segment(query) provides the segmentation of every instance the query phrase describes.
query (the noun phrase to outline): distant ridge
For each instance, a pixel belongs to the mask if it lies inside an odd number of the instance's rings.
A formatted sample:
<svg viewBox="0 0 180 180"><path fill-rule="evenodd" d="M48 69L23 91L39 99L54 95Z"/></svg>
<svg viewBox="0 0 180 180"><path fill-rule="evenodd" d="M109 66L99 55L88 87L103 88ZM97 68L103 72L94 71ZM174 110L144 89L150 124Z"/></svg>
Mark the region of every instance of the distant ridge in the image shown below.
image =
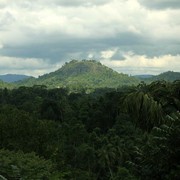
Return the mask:
<svg viewBox="0 0 180 180"><path fill-rule="evenodd" d="M79 61L77 60L73 60L69 62L64 64L61 68L54 72L49 73L39 77L40 78L31 78L20 82L19 85L31 86L34 85L45 85L50 88L65 87L72 89L79 89L86 88L91 89L98 88L102 88L106 87L111 88L116 88L120 86L136 84L140 83L139 82L139 80L133 77L129 77L128 75L121 73L119 73L106 66L101 64L100 62L93 60L85 60Z"/></svg>
<svg viewBox="0 0 180 180"><path fill-rule="evenodd" d="M171 82L176 80L180 80L180 72L166 71L168 72L165 72L151 78L152 81L161 80L170 81Z"/></svg>
<svg viewBox="0 0 180 180"><path fill-rule="evenodd" d="M8 83L16 82L22 80L30 78L30 76L15 74L8 74L4 75L0 75L0 80L1 80Z"/></svg>
<svg viewBox="0 0 180 180"><path fill-rule="evenodd" d="M164 72L158 75L137 75L133 76L136 77L136 78L147 83L150 83L154 81L160 81L164 80L165 81L172 82L176 80L180 80L180 72L166 71L168 72Z"/></svg>
<svg viewBox="0 0 180 180"><path fill-rule="evenodd" d="M152 78L154 75L149 74L145 75L147 74L144 74L140 75L134 75L134 77L141 79L145 79Z"/></svg>

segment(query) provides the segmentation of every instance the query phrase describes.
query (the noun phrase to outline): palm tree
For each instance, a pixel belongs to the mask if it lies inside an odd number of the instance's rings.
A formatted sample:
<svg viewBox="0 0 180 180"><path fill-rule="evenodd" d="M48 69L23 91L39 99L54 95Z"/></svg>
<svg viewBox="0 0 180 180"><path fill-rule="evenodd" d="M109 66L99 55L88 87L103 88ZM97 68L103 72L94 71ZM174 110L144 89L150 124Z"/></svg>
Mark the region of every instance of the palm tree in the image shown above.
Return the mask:
<svg viewBox="0 0 180 180"><path fill-rule="evenodd" d="M134 147L134 154L135 158L134 158L133 162L129 162L129 164L134 171L135 172L141 177L141 179L151 180L152 179L156 180L165 179L175 179L173 180L179 179L180 173L180 155L179 157L180 151L180 140L179 136L180 130L180 113L178 112L177 112L170 115L167 115L165 119L165 124L163 124L159 127L154 127L150 134L148 139L146 143L138 147Z"/></svg>
<svg viewBox="0 0 180 180"><path fill-rule="evenodd" d="M154 126L158 126L162 123L163 119L163 113L161 105L156 101L154 99L150 94L140 91L136 91L138 92L133 92L129 94L126 96L123 104L126 112L129 113L134 120L137 126L138 126L145 130L150 131Z"/></svg>
<svg viewBox="0 0 180 180"><path fill-rule="evenodd" d="M109 143L110 144L105 145L100 149L99 149L97 154L99 163L103 169L106 169L106 167L109 171L110 175L110 179L113 179L113 167L114 163L115 163L117 150L116 149L113 145Z"/></svg>

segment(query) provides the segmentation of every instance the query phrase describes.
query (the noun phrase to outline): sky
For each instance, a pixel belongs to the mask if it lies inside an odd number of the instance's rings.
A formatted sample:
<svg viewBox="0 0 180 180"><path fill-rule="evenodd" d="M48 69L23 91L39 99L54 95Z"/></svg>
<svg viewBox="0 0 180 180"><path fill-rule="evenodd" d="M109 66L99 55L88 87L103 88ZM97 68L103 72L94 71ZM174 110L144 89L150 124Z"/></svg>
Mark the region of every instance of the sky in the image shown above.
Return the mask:
<svg viewBox="0 0 180 180"><path fill-rule="evenodd" d="M180 71L180 0L87 0L38 0L34 1L30 0L0 0L0 74L22 74L31 75L37 77L40 75L54 71L61 67L64 63L74 59L93 59L99 61L103 64L117 71L131 75L142 74L158 74L169 70L174 71Z"/></svg>

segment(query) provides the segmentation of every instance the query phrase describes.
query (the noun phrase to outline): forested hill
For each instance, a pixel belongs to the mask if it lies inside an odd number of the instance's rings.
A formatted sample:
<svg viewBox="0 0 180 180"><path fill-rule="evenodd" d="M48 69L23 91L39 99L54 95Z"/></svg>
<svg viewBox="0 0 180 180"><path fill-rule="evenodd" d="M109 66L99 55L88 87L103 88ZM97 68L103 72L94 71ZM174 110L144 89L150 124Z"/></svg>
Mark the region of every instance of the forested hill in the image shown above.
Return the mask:
<svg viewBox="0 0 180 180"><path fill-rule="evenodd" d="M19 85L31 86L36 85L45 85L50 88L65 87L70 89L74 89L76 90L84 88L87 89L91 89L106 87L115 88L120 86L127 85L138 84L139 80L133 77L129 77L128 75L116 72L109 68L103 65L99 62L92 60L83 60L81 61L73 60L68 63L65 63L61 68L54 72L41 76L38 78L31 78L27 80L23 81L20 82Z"/></svg>
<svg viewBox="0 0 180 180"><path fill-rule="evenodd" d="M8 82L9 83L18 81L26 79L31 77L30 76L17 74L6 74L4 75L0 75L0 80L5 81L3 82Z"/></svg>
<svg viewBox="0 0 180 180"><path fill-rule="evenodd" d="M162 73L157 76L155 76L151 78L153 82L154 81L159 80L163 80L172 82L176 80L180 80L180 72L177 72L170 71Z"/></svg>
<svg viewBox="0 0 180 180"><path fill-rule="evenodd" d="M149 75L149 77L144 75L143 77L143 75L135 76L137 78L142 81L146 81L144 82L149 83L155 81L159 81L160 79L160 81L164 80L167 81L172 82L176 80L180 80L180 72L167 71L167 72L162 73L158 75L152 76L154 75Z"/></svg>

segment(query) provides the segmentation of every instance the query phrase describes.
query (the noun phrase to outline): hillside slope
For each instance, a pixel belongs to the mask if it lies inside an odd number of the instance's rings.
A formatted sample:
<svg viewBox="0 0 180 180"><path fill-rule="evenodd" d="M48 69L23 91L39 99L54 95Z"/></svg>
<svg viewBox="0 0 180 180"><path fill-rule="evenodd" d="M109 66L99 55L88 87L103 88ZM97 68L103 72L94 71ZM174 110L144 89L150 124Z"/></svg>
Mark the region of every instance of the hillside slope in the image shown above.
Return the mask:
<svg viewBox="0 0 180 180"><path fill-rule="evenodd" d="M159 80L171 81L170 82L177 80L180 80L180 72L166 71L168 72L165 72L151 78L152 81Z"/></svg>
<svg viewBox="0 0 180 180"><path fill-rule="evenodd" d="M7 89L11 89L15 86L13 84L7 83L1 80L0 81L0 89L9 88Z"/></svg>
<svg viewBox="0 0 180 180"><path fill-rule="evenodd" d="M136 84L140 81L135 78L121 73L116 72L109 68L103 65L99 62L92 60L85 60L81 61L73 60L68 63L65 63L61 68L54 72L41 76L37 79L33 78L28 79L19 83L19 85L31 86L34 85L45 85L50 88L65 87L67 87L71 89L90 88L101 88L105 87L114 88L125 85L129 85Z"/></svg>
<svg viewBox="0 0 180 180"><path fill-rule="evenodd" d="M158 75L150 75L149 77L145 75L138 75L133 77L135 77L141 81L143 81L147 83L150 83L154 81L160 81L164 80L165 81L172 82L176 80L180 80L180 72L166 71L168 72L164 72Z"/></svg>

